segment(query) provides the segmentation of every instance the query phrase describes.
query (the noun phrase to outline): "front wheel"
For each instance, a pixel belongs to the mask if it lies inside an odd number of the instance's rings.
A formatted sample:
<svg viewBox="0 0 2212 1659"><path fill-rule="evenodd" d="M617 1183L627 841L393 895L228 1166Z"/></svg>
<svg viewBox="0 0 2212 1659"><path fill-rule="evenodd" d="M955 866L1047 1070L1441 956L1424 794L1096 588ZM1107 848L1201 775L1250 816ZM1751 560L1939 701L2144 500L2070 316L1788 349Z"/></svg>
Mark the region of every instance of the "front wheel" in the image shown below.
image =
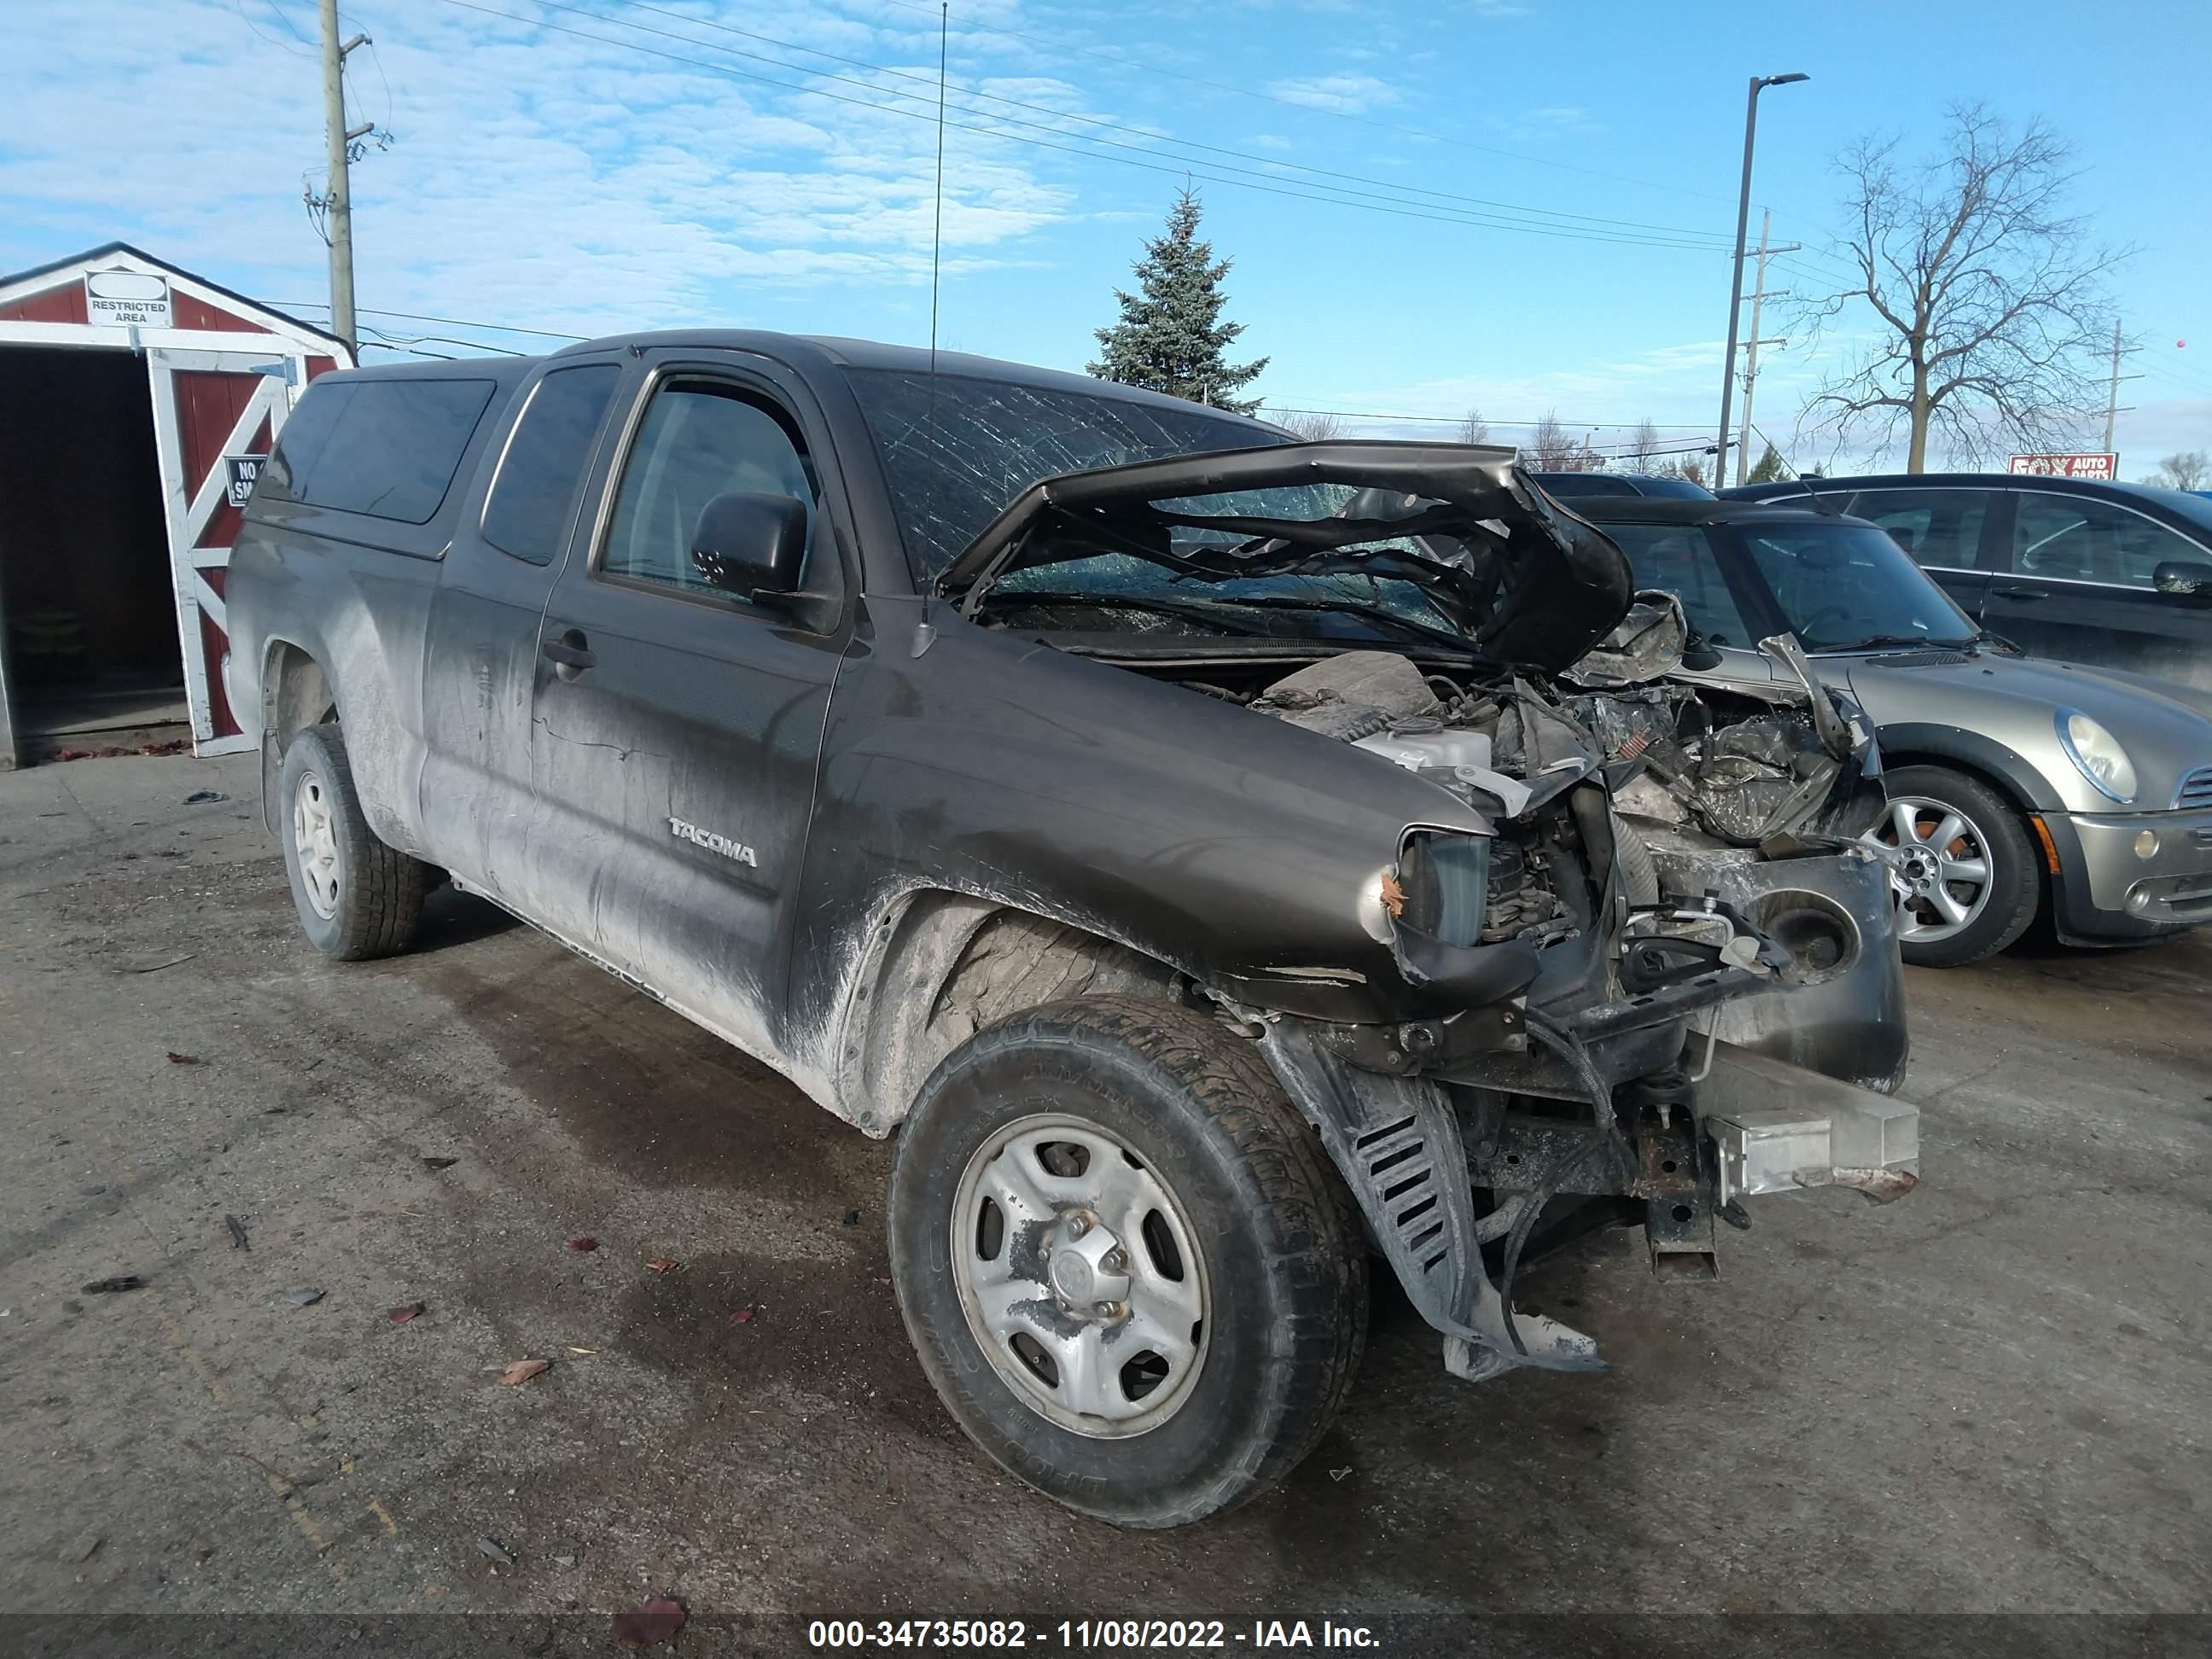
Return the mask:
<svg viewBox="0 0 2212 1659"><path fill-rule="evenodd" d="M1323 1151L1253 1048L1200 1012L1135 998L1101 998L1047 1005L978 1034L945 1060L924 1085L902 1128L891 1180L889 1248L903 1317L930 1380L960 1425L1009 1473L1077 1510L1129 1528L1177 1526L1234 1506L1280 1480L1312 1449L1343 1402L1365 1341L1367 1263L1356 1211Z"/></svg>
<svg viewBox="0 0 2212 1659"><path fill-rule="evenodd" d="M1903 854L1901 866L1894 870L1900 951L1906 963L1937 968L1962 965L1983 959L2014 943L2033 921L2039 890L2033 846L2020 814L2004 799L1978 780L1946 768L1911 764L1885 773L1888 813L1870 836Z"/></svg>

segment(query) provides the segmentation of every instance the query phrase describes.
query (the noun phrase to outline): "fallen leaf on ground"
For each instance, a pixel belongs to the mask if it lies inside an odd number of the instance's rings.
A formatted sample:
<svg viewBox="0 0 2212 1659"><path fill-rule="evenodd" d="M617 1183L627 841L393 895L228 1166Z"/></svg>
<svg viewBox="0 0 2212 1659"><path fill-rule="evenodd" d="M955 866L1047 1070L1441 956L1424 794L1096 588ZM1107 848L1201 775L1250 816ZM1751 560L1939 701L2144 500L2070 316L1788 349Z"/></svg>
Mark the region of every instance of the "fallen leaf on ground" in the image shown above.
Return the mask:
<svg viewBox="0 0 2212 1659"><path fill-rule="evenodd" d="M736 1310L731 1316L732 1322L741 1324L752 1322L756 1316L756 1310L749 1306Z"/></svg>
<svg viewBox="0 0 2212 1659"><path fill-rule="evenodd" d="M652 1258L644 1264L650 1269L657 1273L665 1273L676 1268L680 1264L673 1259L665 1258Z"/></svg>
<svg viewBox="0 0 2212 1659"><path fill-rule="evenodd" d="M173 1065L197 1066L205 1062L197 1056L175 1051L166 1051L167 1060Z"/></svg>
<svg viewBox="0 0 2212 1659"><path fill-rule="evenodd" d="M425 1311L425 1304L420 1301L392 1308L388 1315L390 1322L395 1325L410 1322Z"/></svg>
<svg viewBox="0 0 2212 1659"><path fill-rule="evenodd" d="M232 1239L234 1249L246 1249L250 1248L247 1231L243 1224L234 1215L225 1214L224 1220Z"/></svg>
<svg viewBox="0 0 2212 1659"><path fill-rule="evenodd" d="M302 1307L312 1305L324 1298L327 1292L325 1289L315 1287L296 1287L285 1291L286 1297L296 1306Z"/></svg>
<svg viewBox="0 0 2212 1659"><path fill-rule="evenodd" d="M143 1287L146 1281L137 1274L123 1274L96 1279L82 1285L82 1293L89 1294L120 1293Z"/></svg>
<svg viewBox="0 0 2212 1659"><path fill-rule="evenodd" d="M632 1611L613 1615L611 1638L617 1644L640 1646L661 1644L672 1639L683 1628L687 1617L683 1604L671 1597L659 1596L649 1599Z"/></svg>
<svg viewBox="0 0 2212 1659"><path fill-rule="evenodd" d="M566 1243L568 1249L574 1252L592 1252L598 1249L598 1242L595 1237L585 1236L569 1237Z"/></svg>
<svg viewBox="0 0 2212 1659"><path fill-rule="evenodd" d="M514 1559L497 1541L488 1535L482 1535L476 1540L476 1547L478 1552L495 1563L512 1566L516 1565Z"/></svg>
<svg viewBox="0 0 2212 1659"><path fill-rule="evenodd" d="M527 1358L514 1361L507 1364L502 1372L501 1381L507 1385L520 1385L543 1373L550 1368L550 1361L540 1358Z"/></svg>
<svg viewBox="0 0 2212 1659"><path fill-rule="evenodd" d="M459 1159L453 1157L438 1157L424 1156L421 1160L426 1169L433 1171L444 1170L458 1163Z"/></svg>
<svg viewBox="0 0 2212 1659"><path fill-rule="evenodd" d="M573 1354L585 1356L592 1356L598 1353L598 1350L591 1348L570 1346L568 1350Z"/></svg>

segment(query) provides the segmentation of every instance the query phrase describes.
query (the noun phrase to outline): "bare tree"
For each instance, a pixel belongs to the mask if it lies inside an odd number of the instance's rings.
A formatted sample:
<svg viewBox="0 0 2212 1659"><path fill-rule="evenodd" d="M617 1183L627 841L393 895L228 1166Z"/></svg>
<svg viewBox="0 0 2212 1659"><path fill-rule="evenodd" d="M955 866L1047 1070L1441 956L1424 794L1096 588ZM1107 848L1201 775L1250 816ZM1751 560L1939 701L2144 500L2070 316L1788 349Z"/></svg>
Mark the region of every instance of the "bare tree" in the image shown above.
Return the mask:
<svg viewBox="0 0 2212 1659"><path fill-rule="evenodd" d="M1832 428L1840 444L1854 430L1885 447L1903 425L1910 472L1925 471L1931 431L1955 452L1977 458L1999 439L2030 449L2065 442L2101 400L2095 360L2109 345L2112 318L2103 279L2130 252L2090 245L2086 219L2067 212L2072 148L2039 118L2016 131L1978 103L1953 107L1942 155L1914 167L1899 161L1899 139L1864 138L1838 158L1854 230L1832 252L1856 276L1852 285L1803 307L1811 329L1840 318L1851 330L1870 329L1874 343L1808 404L1808 422Z"/></svg>
<svg viewBox="0 0 2212 1659"><path fill-rule="evenodd" d="M1662 441L1654 422L1647 416L1639 422L1632 436L1628 451L1639 471L1650 471L1656 457L1662 452Z"/></svg>
<svg viewBox="0 0 2212 1659"><path fill-rule="evenodd" d="M1669 474L1697 485L1705 486L1707 483L1705 463L1701 455L1692 453L1681 456Z"/></svg>
<svg viewBox="0 0 2212 1659"><path fill-rule="evenodd" d="M1334 414L1319 411L1282 412L1273 416L1275 422L1295 434L1302 441L1315 442L1339 440L1348 435L1348 429L1342 419Z"/></svg>
<svg viewBox="0 0 2212 1659"><path fill-rule="evenodd" d="M2144 481L2148 483L2184 490L2199 490L2212 486L2212 457L2202 449L2171 453L2161 459L2157 467Z"/></svg>
<svg viewBox="0 0 2212 1659"><path fill-rule="evenodd" d="M1455 441L1470 445L1488 445L1491 441L1490 425L1479 408L1470 408L1461 423Z"/></svg>
<svg viewBox="0 0 2212 1659"><path fill-rule="evenodd" d="M1521 447L1521 457L1525 465L1536 471L1558 471L1582 470L1577 441L1553 412L1548 412L1532 429L1528 441Z"/></svg>

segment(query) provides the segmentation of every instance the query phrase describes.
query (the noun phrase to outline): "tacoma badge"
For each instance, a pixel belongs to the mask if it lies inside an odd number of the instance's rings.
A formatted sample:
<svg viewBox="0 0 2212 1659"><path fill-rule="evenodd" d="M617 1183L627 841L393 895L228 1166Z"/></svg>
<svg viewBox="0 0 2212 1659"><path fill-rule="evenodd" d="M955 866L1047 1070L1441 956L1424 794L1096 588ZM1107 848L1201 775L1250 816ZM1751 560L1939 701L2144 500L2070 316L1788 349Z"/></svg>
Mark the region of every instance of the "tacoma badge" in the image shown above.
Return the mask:
<svg viewBox="0 0 2212 1659"><path fill-rule="evenodd" d="M702 830L690 822L671 816L668 820L672 835L752 867L757 868L757 860L754 848L719 834Z"/></svg>

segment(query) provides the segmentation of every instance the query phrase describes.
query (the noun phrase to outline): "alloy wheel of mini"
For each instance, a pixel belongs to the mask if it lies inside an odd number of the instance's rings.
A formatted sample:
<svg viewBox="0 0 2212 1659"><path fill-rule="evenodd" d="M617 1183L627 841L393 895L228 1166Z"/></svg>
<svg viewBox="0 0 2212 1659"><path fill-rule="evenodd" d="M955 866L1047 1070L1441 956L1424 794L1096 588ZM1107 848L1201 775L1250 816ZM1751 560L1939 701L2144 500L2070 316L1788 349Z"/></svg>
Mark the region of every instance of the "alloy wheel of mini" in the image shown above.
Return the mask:
<svg viewBox="0 0 2212 1659"><path fill-rule="evenodd" d="M1987 906L1991 890L1990 855L1987 838L1972 818L1952 805L1929 797L1907 795L1892 798L1887 819L1868 836L1902 855L1892 862L1893 886L1898 899L1899 936L1902 941L1929 943L1953 938L1973 924Z"/></svg>

